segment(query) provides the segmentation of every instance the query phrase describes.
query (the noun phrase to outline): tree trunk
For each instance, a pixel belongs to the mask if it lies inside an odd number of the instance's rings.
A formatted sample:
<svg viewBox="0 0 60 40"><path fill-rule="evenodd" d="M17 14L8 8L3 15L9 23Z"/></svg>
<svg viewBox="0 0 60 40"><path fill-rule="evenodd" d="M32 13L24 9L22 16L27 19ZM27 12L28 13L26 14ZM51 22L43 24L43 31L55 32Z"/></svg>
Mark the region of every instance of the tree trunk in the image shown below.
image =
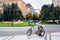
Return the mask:
<svg viewBox="0 0 60 40"><path fill-rule="evenodd" d="M12 27L13 25L13 19L12 21Z"/></svg>
<svg viewBox="0 0 60 40"><path fill-rule="evenodd" d="M53 20L53 23L55 23L55 20Z"/></svg>

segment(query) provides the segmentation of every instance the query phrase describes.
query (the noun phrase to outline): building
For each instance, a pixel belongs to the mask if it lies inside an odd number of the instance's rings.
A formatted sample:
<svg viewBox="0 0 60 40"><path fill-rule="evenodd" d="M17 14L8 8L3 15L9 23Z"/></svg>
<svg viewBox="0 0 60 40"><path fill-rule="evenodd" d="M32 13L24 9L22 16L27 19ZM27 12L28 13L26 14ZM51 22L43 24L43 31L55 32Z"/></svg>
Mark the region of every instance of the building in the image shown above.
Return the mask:
<svg viewBox="0 0 60 40"><path fill-rule="evenodd" d="M52 0L52 2L54 5L55 6L60 6L60 0Z"/></svg>
<svg viewBox="0 0 60 40"><path fill-rule="evenodd" d="M33 7L32 8L31 4L27 3L29 4L26 4L26 5L31 12L32 14L36 14L37 13Z"/></svg>
<svg viewBox="0 0 60 40"><path fill-rule="evenodd" d="M11 5L13 3L17 3L20 10L21 10L24 17L29 13L27 12L31 12L27 7L25 2L22 0L0 0L0 9L2 12L3 8L3 3L9 4L8 3Z"/></svg>
<svg viewBox="0 0 60 40"><path fill-rule="evenodd" d="M18 1L18 6L21 10L22 11L24 16L25 16L30 12L31 12L27 7L25 2L21 0Z"/></svg>
<svg viewBox="0 0 60 40"><path fill-rule="evenodd" d="M0 0L0 12L2 12L3 8L2 4L2 0Z"/></svg>

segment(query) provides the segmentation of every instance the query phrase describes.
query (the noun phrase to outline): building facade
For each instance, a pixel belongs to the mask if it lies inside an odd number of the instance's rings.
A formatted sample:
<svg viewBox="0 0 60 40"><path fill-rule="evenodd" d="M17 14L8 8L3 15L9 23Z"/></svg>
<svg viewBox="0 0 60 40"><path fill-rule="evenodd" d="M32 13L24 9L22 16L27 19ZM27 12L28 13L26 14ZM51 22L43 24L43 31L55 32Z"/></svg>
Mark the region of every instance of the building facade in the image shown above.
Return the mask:
<svg viewBox="0 0 60 40"><path fill-rule="evenodd" d="M52 0L52 2L54 5L55 6L60 6L60 0Z"/></svg>
<svg viewBox="0 0 60 40"><path fill-rule="evenodd" d="M0 11L4 10L3 9L3 3L9 4L8 3L11 5L13 3L17 3L20 10L21 10L24 17L26 16L29 11L30 13L30 11L27 7L25 2L22 0L0 0Z"/></svg>
<svg viewBox="0 0 60 40"><path fill-rule="evenodd" d="M37 12L35 10L31 5L32 4L27 3L29 4L26 4L26 5L31 12L33 14L37 14Z"/></svg>
<svg viewBox="0 0 60 40"><path fill-rule="evenodd" d="M0 12L2 12L3 8L2 3L3 5L2 0L0 0Z"/></svg>

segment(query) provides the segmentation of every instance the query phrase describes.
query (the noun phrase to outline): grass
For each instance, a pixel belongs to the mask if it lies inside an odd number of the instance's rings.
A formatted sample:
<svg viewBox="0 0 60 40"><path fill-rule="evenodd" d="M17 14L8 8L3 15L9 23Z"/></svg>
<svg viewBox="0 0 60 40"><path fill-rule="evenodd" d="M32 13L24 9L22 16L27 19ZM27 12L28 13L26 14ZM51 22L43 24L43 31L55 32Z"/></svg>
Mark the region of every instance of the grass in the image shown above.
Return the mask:
<svg viewBox="0 0 60 40"><path fill-rule="evenodd" d="M0 23L0 26L11 26L11 24L9 23Z"/></svg>
<svg viewBox="0 0 60 40"><path fill-rule="evenodd" d="M25 23L18 23L13 25L13 26L32 26L35 24L31 23L30 24L30 25L29 24L28 22L23 22Z"/></svg>
<svg viewBox="0 0 60 40"><path fill-rule="evenodd" d="M32 23L25 22L21 23L17 23L15 24L14 22L13 26L16 27L25 26L33 26L35 24ZM12 27L12 23L0 23L0 27ZM29 25L29 24L30 24L31 25Z"/></svg>
<svg viewBox="0 0 60 40"><path fill-rule="evenodd" d="M34 24L32 23L25 22L21 23L13 23L13 27L19 27L30 26L34 26ZM12 23L8 23L10 22L6 23L1 23L0 21L0 27L12 27ZM48 22L43 22L41 23L40 24L40 25L47 24L56 24L58 23ZM57 24L60 25L60 23ZM29 26L29 24L30 24L30 25Z"/></svg>
<svg viewBox="0 0 60 40"><path fill-rule="evenodd" d="M40 24L60 24L60 23L56 23L55 21L55 23L51 22L43 22Z"/></svg>

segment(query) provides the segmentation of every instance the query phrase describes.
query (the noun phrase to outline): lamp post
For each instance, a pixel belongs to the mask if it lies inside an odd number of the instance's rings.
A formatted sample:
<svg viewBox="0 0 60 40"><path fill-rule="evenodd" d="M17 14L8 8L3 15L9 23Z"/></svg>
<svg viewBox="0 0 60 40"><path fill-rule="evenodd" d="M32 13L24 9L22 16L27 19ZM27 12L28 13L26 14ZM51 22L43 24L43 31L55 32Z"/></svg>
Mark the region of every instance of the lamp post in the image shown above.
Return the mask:
<svg viewBox="0 0 60 40"><path fill-rule="evenodd" d="M14 3L11 5L13 6L11 12L12 10L12 25L13 27L14 15Z"/></svg>
<svg viewBox="0 0 60 40"><path fill-rule="evenodd" d="M12 27L13 25L13 19L14 15L12 13ZM14 9L13 12L14 14Z"/></svg>

